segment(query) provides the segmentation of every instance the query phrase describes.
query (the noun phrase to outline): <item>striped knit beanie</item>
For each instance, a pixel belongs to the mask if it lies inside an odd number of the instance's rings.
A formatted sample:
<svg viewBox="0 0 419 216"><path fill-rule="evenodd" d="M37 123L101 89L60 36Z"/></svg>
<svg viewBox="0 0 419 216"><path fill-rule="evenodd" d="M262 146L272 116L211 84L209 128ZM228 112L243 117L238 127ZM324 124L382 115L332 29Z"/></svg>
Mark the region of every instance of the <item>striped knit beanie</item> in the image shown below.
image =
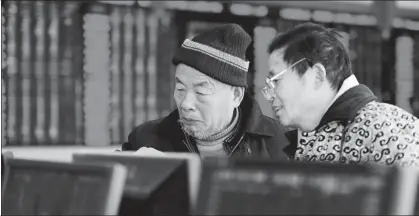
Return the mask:
<svg viewBox="0 0 419 216"><path fill-rule="evenodd" d="M196 36L192 39L186 39L178 50L172 60L175 65L182 63L194 68L199 71L221 82L234 86L247 87L247 83L246 78L249 67L249 61L246 60L245 55L247 49L252 39L238 24L224 24L202 33Z"/></svg>

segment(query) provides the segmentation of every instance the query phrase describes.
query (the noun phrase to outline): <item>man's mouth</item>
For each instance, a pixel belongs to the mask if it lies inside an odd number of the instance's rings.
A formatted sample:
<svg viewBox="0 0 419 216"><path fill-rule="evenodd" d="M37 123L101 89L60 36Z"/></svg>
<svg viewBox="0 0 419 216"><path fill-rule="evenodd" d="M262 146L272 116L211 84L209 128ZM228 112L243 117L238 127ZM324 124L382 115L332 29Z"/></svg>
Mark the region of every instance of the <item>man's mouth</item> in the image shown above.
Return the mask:
<svg viewBox="0 0 419 216"><path fill-rule="evenodd" d="M275 113L284 108L282 107L284 106L276 106L274 107L273 108L273 109Z"/></svg>
<svg viewBox="0 0 419 216"><path fill-rule="evenodd" d="M193 124L198 122L200 121L195 119L182 117L179 121L184 124Z"/></svg>

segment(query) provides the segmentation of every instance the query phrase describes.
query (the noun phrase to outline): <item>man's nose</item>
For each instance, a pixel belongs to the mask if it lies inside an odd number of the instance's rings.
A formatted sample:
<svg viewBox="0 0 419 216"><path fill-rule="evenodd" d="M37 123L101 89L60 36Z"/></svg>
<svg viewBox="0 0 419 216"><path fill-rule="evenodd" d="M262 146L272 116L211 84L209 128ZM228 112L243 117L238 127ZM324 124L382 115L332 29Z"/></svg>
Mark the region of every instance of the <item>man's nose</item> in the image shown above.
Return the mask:
<svg viewBox="0 0 419 216"><path fill-rule="evenodd" d="M265 96L267 100L272 102L275 98L275 95L273 94L268 94Z"/></svg>
<svg viewBox="0 0 419 216"><path fill-rule="evenodd" d="M271 102L272 106L280 106L281 105L281 101L278 99L280 98L274 97L271 99Z"/></svg>
<svg viewBox="0 0 419 216"><path fill-rule="evenodd" d="M189 92L187 92L184 97L181 103L181 108L185 111L190 111L195 109L195 95L193 93Z"/></svg>
<svg viewBox="0 0 419 216"><path fill-rule="evenodd" d="M268 93L264 94L265 99L271 102L273 102L274 98L275 100L275 95L271 92L266 92Z"/></svg>

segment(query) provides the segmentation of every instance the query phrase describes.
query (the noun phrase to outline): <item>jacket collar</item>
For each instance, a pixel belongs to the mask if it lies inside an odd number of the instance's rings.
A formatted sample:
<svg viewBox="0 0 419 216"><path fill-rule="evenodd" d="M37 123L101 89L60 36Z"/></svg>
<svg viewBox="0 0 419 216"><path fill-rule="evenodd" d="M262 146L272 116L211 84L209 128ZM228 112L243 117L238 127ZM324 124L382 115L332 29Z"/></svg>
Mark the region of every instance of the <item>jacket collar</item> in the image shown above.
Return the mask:
<svg viewBox="0 0 419 216"><path fill-rule="evenodd" d="M246 133L271 137L275 136L275 128L267 126L268 119L262 114L261 110L256 100L255 100L247 93L245 93L242 103L240 104L240 108L242 112L242 118L241 120L243 124L243 131ZM161 134L166 136L169 135L176 139L183 139L184 135L179 123L178 124L179 117L179 113L177 109L176 109L163 119L159 126L159 130Z"/></svg>
<svg viewBox="0 0 419 216"><path fill-rule="evenodd" d="M355 76L356 75L352 75L343 81L341 88L338 91L331 103L329 107L330 108L337 99L343 94L350 89L360 84Z"/></svg>
<svg viewBox="0 0 419 216"><path fill-rule="evenodd" d="M321 127L331 121L347 121L352 119L356 116L358 111L367 104L372 101L378 100L377 98L373 93L367 86L363 85L357 85L344 93L335 101L324 115L316 129L317 131Z"/></svg>
<svg viewBox="0 0 419 216"><path fill-rule="evenodd" d="M366 86L358 83L355 76L353 75L345 80L335 97L331 105L322 118L319 124L315 129L315 131L319 130L323 126L329 122L334 121L339 121L344 123L344 124L355 117L358 111L367 104L372 101L378 100L377 98L370 89ZM297 149L298 139L298 134L297 130L293 130L286 133L286 135L290 143L291 144L284 148L284 152L293 157Z"/></svg>
<svg viewBox="0 0 419 216"><path fill-rule="evenodd" d="M342 85L335 97L331 105L324 115L319 124L315 130L317 130L329 122L334 121L347 121L353 119L356 115L358 111L368 103L378 99L373 93L367 86L359 84L355 76L353 75L345 80Z"/></svg>
<svg viewBox="0 0 419 216"><path fill-rule="evenodd" d="M246 93L240 106L243 113L243 119L242 119L244 126L244 132L246 133L265 136L274 137L277 132L275 131L275 127L271 127L270 124L273 124L269 121L268 117L264 116L258 102Z"/></svg>

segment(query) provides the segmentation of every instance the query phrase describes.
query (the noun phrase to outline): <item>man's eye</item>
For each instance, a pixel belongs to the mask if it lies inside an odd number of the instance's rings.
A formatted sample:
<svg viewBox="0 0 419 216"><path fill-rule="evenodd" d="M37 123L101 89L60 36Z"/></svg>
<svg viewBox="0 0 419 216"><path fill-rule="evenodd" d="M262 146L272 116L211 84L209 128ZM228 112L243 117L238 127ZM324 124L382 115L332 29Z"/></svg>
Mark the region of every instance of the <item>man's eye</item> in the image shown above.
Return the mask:
<svg viewBox="0 0 419 216"><path fill-rule="evenodd" d="M213 91L208 89L198 89L196 92L197 94L202 95L209 95L213 93Z"/></svg>
<svg viewBox="0 0 419 216"><path fill-rule="evenodd" d="M205 92L201 92L197 91L196 93L199 95L210 95L210 93Z"/></svg>
<svg viewBox="0 0 419 216"><path fill-rule="evenodd" d="M279 84L282 79L283 78L277 78L279 79L274 79L273 82L275 84Z"/></svg>

